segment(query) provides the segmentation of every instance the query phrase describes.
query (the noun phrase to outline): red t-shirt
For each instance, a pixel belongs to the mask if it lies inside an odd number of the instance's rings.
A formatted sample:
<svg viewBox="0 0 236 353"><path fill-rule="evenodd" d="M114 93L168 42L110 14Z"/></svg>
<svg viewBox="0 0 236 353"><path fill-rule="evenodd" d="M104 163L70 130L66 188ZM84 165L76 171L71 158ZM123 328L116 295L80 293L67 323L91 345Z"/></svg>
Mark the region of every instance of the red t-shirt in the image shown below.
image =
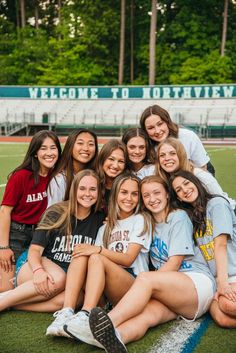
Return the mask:
<svg viewBox="0 0 236 353"><path fill-rule="evenodd" d="M28 224L37 224L42 214L45 210L47 206L47 188L49 180L48 176L45 177L39 176L39 183L36 187L32 171L24 169L18 171L11 176L6 186L5 192L3 197L2 204L8 206L12 206L13 208L11 215L11 220L19 223Z"/></svg>

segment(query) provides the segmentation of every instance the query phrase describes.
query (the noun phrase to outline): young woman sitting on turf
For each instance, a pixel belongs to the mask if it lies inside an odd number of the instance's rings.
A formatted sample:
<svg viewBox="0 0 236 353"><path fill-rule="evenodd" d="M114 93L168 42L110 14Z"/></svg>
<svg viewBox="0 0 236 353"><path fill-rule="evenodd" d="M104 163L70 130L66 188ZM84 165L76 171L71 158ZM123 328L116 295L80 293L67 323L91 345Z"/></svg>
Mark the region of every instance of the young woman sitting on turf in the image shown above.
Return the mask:
<svg viewBox="0 0 236 353"><path fill-rule="evenodd" d="M151 148L149 139L143 129L137 128L131 128L127 129L123 135L122 140L125 144L127 148L128 155L128 159L127 168L131 171L141 179L142 179L146 176L155 174L155 154L152 148Z"/></svg>
<svg viewBox="0 0 236 353"><path fill-rule="evenodd" d="M6 186L0 210L0 292L8 290L14 287L13 279L15 271L15 263L22 252L29 247L34 229L47 206L47 188L53 168L57 165L61 152L61 146L58 138L53 131L42 130L35 134L30 143L23 161L11 174Z"/></svg>
<svg viewBox="0 0 236 353"><path fill-rule="evenodd" d="M119 353L127 352L124 344L141 338L149 328L174 319L180 316L186 320L193 321L202 315L208 310L214 294L215 286L215 281L199 249L194 244L192 236L193 226L186 212L178 209L173 209L169 202L169 196L167 184L159 177L155 176L144 177L141 183L141 191L145 209L149 211L152 217L153 229L153 235L150 254L153 265L158 271L144 272L140 273L129 290L115 307L107 315L103 309L97 308L91 310L89 321L91 332L88 328L86 332L80 331L79 339L94 345L98 342L110 353L114 352Z"/></svg>
<svg viewBox="0 0 236 353"><path fill-rule="evenodd" d="M49 185L48 192L48 207L55 203L60 202L64 200L68 200L71 184L76 173L84 169L95 169L95 165L98 152L98 146L97 137L95 133L87 129L80 129L74 131L70 133L66 141L63 151L60 163L53 173L53 177Z"/></svg>
<svg viewBox="0 0 236 353"><path fill-rule="evenodd" d="M122 173L126 169L127 165L127 150L125 144L119 140L115 139L111 139L105 144L104 144L99 153L98 159L97 161L96 170L99 176L102 189L103 197L103 205L106 212L107 212L107 208L110 194L113 183L116 177Z"/></svg>
<svg viewBox="0 0 236 353"><path fill-rule="evenodd" d="M223 197L216 195L210 195L204 188L197 178L192 173L179 171L172 176L170 180L176 196L179 206L188 211L194 226L194 238L204 257L213 276L215 276L217 281L217 292L210 308L210 312L213 318L220 326L228 328L236 328L236 234L236 217L230 206L229 202Z"/></svg>
<svg viewBox="0 0 236 353"><path fill-rule="evenodd" d="M140 196L139 185L139 179L135 176L129 173L124 173L116 178L113 185L110 198L107 223L100 228L97 238L95 246L85 244L77 246L67 275L66 292L64 307L57 316L56 320L47 328L47 335L69 335L78 339L83 332L87 331L88 325L88 314L91 309L97 305L104 292L110 303L116 304L127 291L134 281L135 276L140 272L148 270L148 252L151 239L148 232L148 223L142 214L138 213ZM81 263L83 263L86 257L88 260L87 276L85 288L85 296L82 310L73 316L77 299L82 287L82 282L78 277L77 273ZM90 343L90 337L88 337L86 342Z"/></svg>
<svg viewBox="0 0 236 353"><path fill-rule="evenodd" d="M76 175L72 183L69 200L53 205L46 210L33 236L33 239L29 249L28 260L22 267L18 268L17 282L18 286L9 292L3 293L0 299L0 311L10 307L13 307L19 310L24 310L44 312L54 312L62 307L64 299L64 291L66 279L66 273L70 262L73 249L78 244L84 243L89 244L94 244L99 227L103 224L104 217L104 213L99 211L101 200L100 183L97 175L91 170L83 170ZM86 271L83 266L76 268L76 276L84 276ZM22 265L19 257L19 266Z"/></svg>
<svg viewBox="0 0 236 353"><path fill-rule="evenodd" d="M156 174L161 176L164 180L168 182L171 175L176 172L180 170L191 171L199 179L206 189L210 194L216 194L221 195L226 198L230 202L232 209L235 209L236 201L232 199L224 192L219 184L212 174L207 171L200 168L196 167L188 160L186 152L182 143L177 139L170 137L165 140L159 143L156 153L157 155Z"/></svg>
<svg viewBox="0 0 236 353"><path fill-rule="evenodd" d="M141 116L140 121L140 125L143 130L147 133L153 146L156 150L156 148L160 142L164 140L168 137L172 137L177 138L182 142L186 151L188 159L196 166L200 168L207 169L214 175L214 168L210 162L210 159L201 141L197 135L191 130L184 128L180 127L172 121L168 112L164 109L157 105L153 105L145 109Z"/></svg>

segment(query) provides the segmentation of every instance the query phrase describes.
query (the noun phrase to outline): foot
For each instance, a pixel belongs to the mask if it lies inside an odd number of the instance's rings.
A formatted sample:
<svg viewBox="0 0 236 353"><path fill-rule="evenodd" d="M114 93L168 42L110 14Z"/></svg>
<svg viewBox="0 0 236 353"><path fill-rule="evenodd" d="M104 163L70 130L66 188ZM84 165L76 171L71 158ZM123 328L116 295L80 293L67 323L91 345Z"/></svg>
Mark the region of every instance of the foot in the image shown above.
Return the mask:
<svg viewBox="0 0 236 353"><path fill-rule="evenodd" d="M105 349L107 353L127 353L127 350L117 330L115 329L111 320L107 314L103 309L97 307L92 309L89 317L89 323L91 331L94 337Z"/></svg>
<svg viewBox="0 0 236 353"><path fill-rule="evenodd" d="M58 336L71 337L64 331L63 326L66 324L67 320L71 318L74 314L74 310L71 308L64 308L54 313L53 315L55 318L55 319L52 323L47 329L46 334L48 336Z"/></svg>
<svg viewBox="0 0 236 353"><path fill-rule="evenodd" d="M82 341L88 344L96 346L100 348L104 348L103 347L100 343L95 340L91 332L89 324L89 313L85 311L81 310L76 314L69 320L67 322L64 326L64 331L68 333L69 335L77 340Z"/></svg>

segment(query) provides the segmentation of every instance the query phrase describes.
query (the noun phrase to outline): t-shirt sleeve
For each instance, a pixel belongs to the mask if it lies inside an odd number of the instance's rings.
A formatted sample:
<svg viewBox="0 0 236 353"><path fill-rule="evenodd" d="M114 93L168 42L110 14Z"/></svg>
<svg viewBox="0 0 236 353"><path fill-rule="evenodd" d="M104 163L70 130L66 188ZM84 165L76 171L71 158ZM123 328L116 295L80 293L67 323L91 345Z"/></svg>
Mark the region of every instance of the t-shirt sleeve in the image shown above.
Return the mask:
<svg viewBox="0 0 236 353"><path fill-rule="evenodd" d="M99 229L97 235L95 243L96 246L103 246L103 236L105 228L105 225L102 225Z"/></svg>
<svg viewBox="0 0 236 353"><path fill-rule="evenodd" d="M213 228L213 238L214 238L222 234L228 234L232 239L233 235L233 226L231 210L230 205L227 201L222 198L223 199L216 202L218 203L213 204L209 211L210 215L210 219L211 225ZM214 202L214 199L212 199L212 202Z"/></svg>
<svg viewBox="0 0 236 353"><path fill-rule="evenodd" d="M44 230L40 229L42 230L36 230L33 235L32 241L31 242L31 246L32 244L41 246L45 249L48 243L48 231Z"/></svg>
<svg viewBox="0 0 236 353"><path fill-rule="evenodd" d="M142 249L141 250L142 252L146 252L149 251L151 242L151 234L147 233L142 234L144 227L144 219L142 215L137 215L133 221L133 227L130 236L130 243L133 243L142 245Z"/></svg>
<svg viewBox="0 0 236 353"><path fill-rule="evenodd" d="M186 213L176 213L175 218L175 219L172 224L172 226L169 233L169 251L168 255L169 257L173 256L182 255L194 255L193 240L193 228L191 220L189 218Z"/></svg>
<svg viewBox="0 0 236 353"><path fill-rule="evenodd" d="M63 201L65 196L66 183L63 174L57 174L50 182L47 190L48 198L48 207L56 203Z"/></svg>
<svg viewBox="0 0 236 353"><path fill-rule="evenodd" d="M199 137L193 132L192 131L191 140L192 138L191 145L191 154L190 158L193 163L197 166L201 167L208 163L208 162L210 159Z"/></svg>
<svg viewBox="0 0 236 353"><path fill-rule="evenodd" d="M23 192L24 178L23 178L21 173L15 172L17 173L12 174L9 179L7 183L2 202L1 204L4 205L9 206L13 206L13 207L18 204L23 194Z"/></svg>

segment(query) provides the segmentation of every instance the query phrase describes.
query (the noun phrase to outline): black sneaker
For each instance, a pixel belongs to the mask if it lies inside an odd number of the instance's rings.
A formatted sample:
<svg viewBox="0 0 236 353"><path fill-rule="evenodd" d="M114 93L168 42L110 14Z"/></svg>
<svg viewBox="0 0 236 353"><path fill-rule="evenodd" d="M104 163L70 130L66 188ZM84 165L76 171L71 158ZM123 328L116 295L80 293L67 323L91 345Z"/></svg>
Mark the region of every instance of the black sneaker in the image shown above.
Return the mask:
<svg viewBox="0 0 236 353"><path fill-rule="evenodd" d="M89 325L94 337L105 349L107 353L127 353L127 350L119 335L118 331L115 329L111 320L107 314L106 311L98 307L92 309L89 318Z"/></svg>

